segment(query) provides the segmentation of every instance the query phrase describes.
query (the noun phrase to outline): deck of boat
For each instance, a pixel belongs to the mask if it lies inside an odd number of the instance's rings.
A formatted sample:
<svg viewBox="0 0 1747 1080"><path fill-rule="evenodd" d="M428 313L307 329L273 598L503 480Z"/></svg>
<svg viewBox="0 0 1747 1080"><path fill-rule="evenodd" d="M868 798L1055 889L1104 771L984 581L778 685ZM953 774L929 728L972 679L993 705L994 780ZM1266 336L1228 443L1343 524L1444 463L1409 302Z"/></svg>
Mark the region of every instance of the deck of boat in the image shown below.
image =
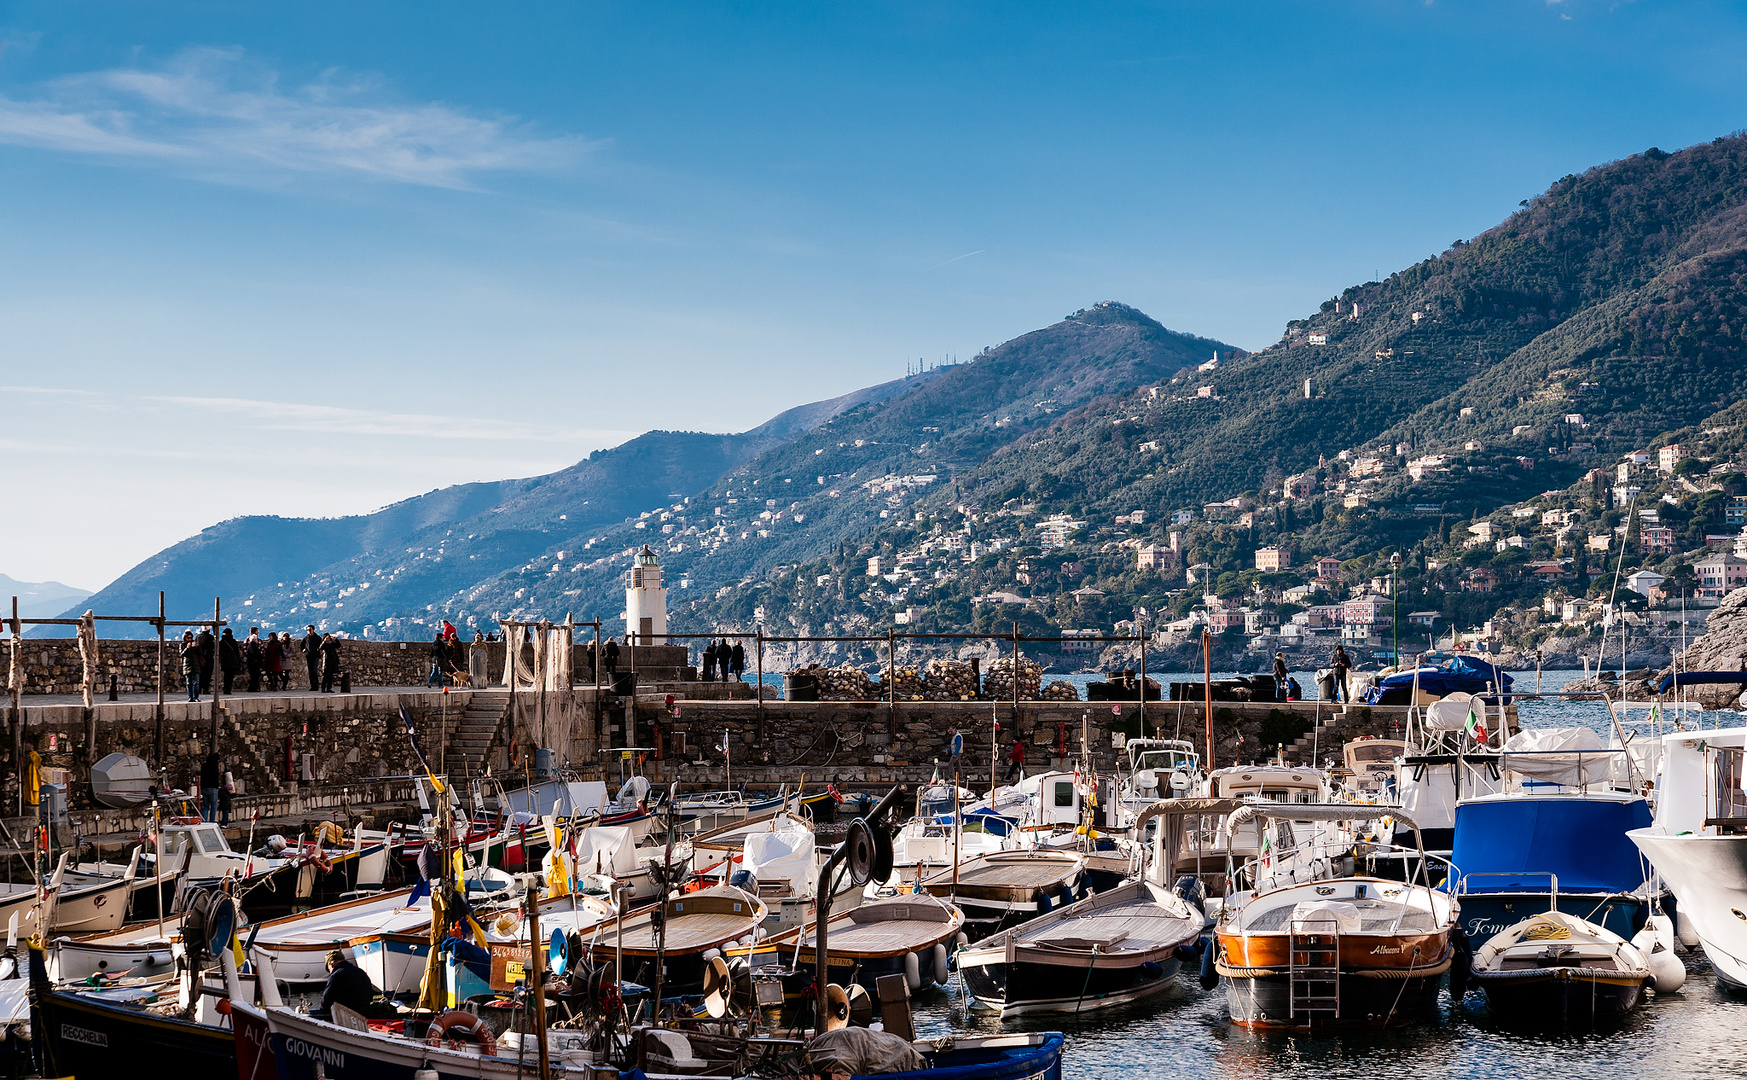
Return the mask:
<svg viewBox="0 0 1747 1080"><path fill-rule="evenodd" d="M975 888L989 887L1029 889L1047 889L1073 876L1083 865L1078 859L1022 854L1029 857L1009 857L1004 852L1000 855L976 858L958 866L956 881L960 887ZM924 879L923 886L933 888L953 885L955 878L951 866Z"/></svg>
<svg viewBox="0 0 1747 1080"><path fill-rule="evenodd" d="M886 956L914 951L952 937L962 925L962 915L946 904L926 895L878 900L832 917L828 923L828 951L834 954ZM798 942L803 951L811 952L817 940L816 925L809 925Z"/></svg>
<svg viewBox="0 0 1747 1080"><path fill-rule="evenodd" d="M669 953L693 952L717 946L726 941L752 934L763 918L764 906L736 889L718 887L668 901L664 948ZM630 950L651 951L657 947L649 910L643 910L626 918L623 929L623 947ZM610 922L600 927L600 940L617 943L617 932Z"/></svg>
<svg viewBox="0 0 1747 1080"><path fill-rule="evenodd" d="M1432 932L1439 929L1430 912L1384 901L1371 901L1376 906L1359 906L1361 933ZM1244 925L1244 933L1273 932L1286 932L1295 905L1283 905L1261 913Z"/></svg>
<svg viewBox="0 0 1747 1080"><path fill-rule="evenodd" d="M1194 937L1201 926L1147 897L1137 898L1079 915L1065 915L1058 919L1047 919L1015 929L1014 934L1019 944L1071 951L1097 950L1101 952L1144 952L1174 946Z"/></svg>

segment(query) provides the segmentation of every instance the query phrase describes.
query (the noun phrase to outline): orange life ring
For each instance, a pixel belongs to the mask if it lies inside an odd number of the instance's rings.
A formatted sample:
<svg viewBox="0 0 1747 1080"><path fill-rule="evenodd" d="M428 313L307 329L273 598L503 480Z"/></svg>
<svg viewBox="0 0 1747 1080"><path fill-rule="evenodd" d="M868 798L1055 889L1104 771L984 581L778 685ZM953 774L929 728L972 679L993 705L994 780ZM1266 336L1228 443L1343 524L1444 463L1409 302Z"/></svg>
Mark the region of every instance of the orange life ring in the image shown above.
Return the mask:
<svg viewBox="0 0 1747 1080"><path fill-rule="evenodd" d="M425 1044L439 1048L445 1040L454 1043L472 1041L479 1043L481 1056L497 1056L496 1039L489 1026L476 1015L460 1010L452 1010L442 1014L429 1025Z"/></svg>

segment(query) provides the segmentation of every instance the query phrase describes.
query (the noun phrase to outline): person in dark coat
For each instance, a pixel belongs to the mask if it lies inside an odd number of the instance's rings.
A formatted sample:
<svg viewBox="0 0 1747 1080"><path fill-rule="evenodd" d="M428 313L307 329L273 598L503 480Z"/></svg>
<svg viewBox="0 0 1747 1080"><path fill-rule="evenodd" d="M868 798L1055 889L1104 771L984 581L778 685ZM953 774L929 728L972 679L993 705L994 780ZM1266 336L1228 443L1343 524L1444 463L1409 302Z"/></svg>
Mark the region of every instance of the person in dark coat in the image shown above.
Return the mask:
<svg viewBox="0 0 1747 1080"><path fill-rule="evenodd" d="M702 681L714 681L718 662L718 650L716 644L712 641L707 644L702 655Z"/></svg>
<svg viewBox="0 0 1747 1080"><path fill-rule="evenodd" d="M429 650L431 661L431 668L427 680L427 687L439 684L445 676L447 668L447 648L445 640L440 630L434 637Z"/></svg>
<svg viewBox="0 0 1747 1080"><path fill-rule="evenodd" d="M319 1008L310 1014L316 1018L330 1020L333 1006L342 1005L361 1014L368 1014L378 991L369 976L347 959L339 949L327 953L327 967L330 974L326 982Z"/></svg>
<svg viewBox="0 0 1747 1080"><path fill-rule="evenodd" d="M1337 646L1332 659L1332 666L1334 678L1338 692L1338 700L1350 703L1351 699L1348 683L1348 675L1351 665L1351 661L1343 646Z"/></svg>
<svg viewBox="0 0 1747 1080"><path fill-rule="evenodd" d="M309 689L313 692L319 690L322 637L317 633L313 624L308 624L306 628L306 634L302 640L302 650L306 664L309 683Z"/></svg>
<svg viewBox="0 0 1747 1080"><path fill-rule="evenodd" d="M202 685L210 690L214 685L214 679L216 651L216 642L210 628L203 628L195 640L200 650Z"/></svg>
<svg viewBox="0 0 1747 1080"><path fill-rule="evenodd" d="M223 774L222 762L218 753L215 751L208 754L201 767L200 778L202 801L202 821L217 822L219 815L220 792L222 788Z"/></svg>
<svg viewBox="0 0 1747 1080"><path fill-rule="evenodd" d="M202 656L192 631L184 631L180 653L183 673L187 688L189 701L199 701L202 682L201 668Z"/></svg>
<svg viewBox="0 0 1747 1080"><path fill-rule="evenodd" d="M334 635L330 633L323 636L320 647L323 660L322 692L332 692L340 673L340 640Z"/></svg>
<svg viewBox="0 0 1747 1080"><path fill-rule="evenodd" d="M287 657L279 636L269 633L264 643L263 656L268 688L272 692L281 689L280 680L285 671L285 662ZM288 638L284 643L285 648L290 647Z"/></svg>
<svg viewBox="0 0 1747 1080"><path fill-rule="evenodd" d="M746 656L742 643L736 641L733 645L730 659L732 675L737 679L741 679L745 670L746 662Z"/></svg>
<svg viewBox="0 0 1747 1080"><path fill-rule="evenodd" d="M228 695L232 692L234 678L243 670L244 660L240 643L235 639L231 629L227 627L222 630L221 638L218 644L218 657L223 679L223 692Z"/></svg>
<svg viewBox="0 0 1747 1080"><path fill-rule="evenodd" d="M1275 702L1283 702L1287 700L1288 682L1289 674L1283 652L1277 652L1274 657L1272 670L1275 686Z"/></svg>
<svg viewBox="0 0 1747 1080"><path fill-rule="evenodd" d="M603 649L606 671L610 674L616 674L619 655L619 647L614 639L608 638Z"/></svg>
<svg viewBox="0 0 1747 1080"><path fill-rule="evenodd" d="M251 627L249 635L242 644L243 661L248 675L248 688L250 693L260 693L262 684L262 676L265 669L265 646L259 635L259 627Z"/></svg>

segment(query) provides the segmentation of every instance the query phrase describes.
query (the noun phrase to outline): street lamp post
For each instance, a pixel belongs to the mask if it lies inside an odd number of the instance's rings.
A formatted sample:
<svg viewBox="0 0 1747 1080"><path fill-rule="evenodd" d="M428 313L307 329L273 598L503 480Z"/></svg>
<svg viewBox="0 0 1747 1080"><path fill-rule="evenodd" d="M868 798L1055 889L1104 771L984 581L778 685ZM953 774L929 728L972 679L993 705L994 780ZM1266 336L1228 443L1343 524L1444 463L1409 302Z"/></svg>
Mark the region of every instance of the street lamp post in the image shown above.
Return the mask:
<svg viewBox="0 0 1747 1080"><path fill-rule="evenodd" d="M1402 561L1400 553L1396 552L1391 557L1392 627L1394 662L1395 668L1398 672L1400 667L1398 594L1397 577Z"/></svg>

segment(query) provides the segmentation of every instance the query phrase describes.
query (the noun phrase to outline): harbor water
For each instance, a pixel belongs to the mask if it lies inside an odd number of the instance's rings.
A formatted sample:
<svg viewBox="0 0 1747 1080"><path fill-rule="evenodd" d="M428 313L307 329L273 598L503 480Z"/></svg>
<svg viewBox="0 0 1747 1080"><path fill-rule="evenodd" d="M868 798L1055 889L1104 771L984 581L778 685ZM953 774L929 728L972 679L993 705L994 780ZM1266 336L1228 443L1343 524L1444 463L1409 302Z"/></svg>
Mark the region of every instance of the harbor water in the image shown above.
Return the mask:
<svg viewBox="0 0 1747 1080"><path fill-rule="evenodd" d="M1481 992L1472 989L1462 1003L1452 1003L1446 988L1437 1021L1408 1028L1318 1035L1249 1032L1230 1024L1223 986L1203 992L1193 971L1186 971L1167 995L1143 1005L1071 1016L1028 1016L1004 1020L970 1008L956 975L953 986L917 1001L918 1034L933 1036L1058 1029L1069 1034L1063 1076L1120 1080L1305 1077L1312 1078L1389 1076L1561 1080L1594 1077L1680 1077L1747 1076L1741 1038L1747 1031L1747 996L1720 989L1700 949L1680 953L1690 975L1682 991L1652 997L1639 1011L1613 1024L1568 1028L1528 1026L1491 1013ZM1607 705L1597 702L1519 701L1519 722L1525 727L1588 726L1606 738L1612 728ZM1549 670L1541 675L1541 689L1552 694L1583 673ZM1688 724L1734 726L1740 714L1709 714L1689 718ZM1642 710L1634 710L1625 726L1629 736L1648 735ZM1518 691L1533 692L1536 673L1514 673ZM1159 682L1199 680L1200 675L1159 673Z"/></svg>

